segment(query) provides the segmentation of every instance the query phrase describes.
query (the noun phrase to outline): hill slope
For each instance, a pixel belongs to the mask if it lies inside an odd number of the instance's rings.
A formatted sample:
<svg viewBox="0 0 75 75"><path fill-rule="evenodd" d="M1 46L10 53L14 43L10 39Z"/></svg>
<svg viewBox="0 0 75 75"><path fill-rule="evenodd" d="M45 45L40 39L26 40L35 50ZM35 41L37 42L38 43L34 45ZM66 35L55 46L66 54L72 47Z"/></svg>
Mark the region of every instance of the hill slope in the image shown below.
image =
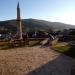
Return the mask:
<svg viewBox="0 0 75 75"><path fill-rule="evenodd" d="M60 30L64 29L75 28L75 26L67 24L56 22L51 22L42 20L32 19L23 19L22 22L23 27L23 31L28 30L32 29L31 30L37 29L42 30L50 30L48 29L55 30ZM0 29L6 29L10 31L16 31L17 29L17 24L16 20L9 20L7 21L0 21Z"/></svg>

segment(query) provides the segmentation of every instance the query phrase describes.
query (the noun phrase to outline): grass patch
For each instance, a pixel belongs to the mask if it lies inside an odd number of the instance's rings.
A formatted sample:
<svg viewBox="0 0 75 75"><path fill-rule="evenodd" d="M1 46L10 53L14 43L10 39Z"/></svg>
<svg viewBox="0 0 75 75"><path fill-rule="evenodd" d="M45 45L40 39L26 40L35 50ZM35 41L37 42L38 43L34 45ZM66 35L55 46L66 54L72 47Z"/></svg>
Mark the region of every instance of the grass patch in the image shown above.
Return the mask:
<svg viewBox="0 0 75 75"><path fill-rule="evenodd" d="M62 43L57 43L56 45L52 45L52 48L57 51L64 54L69 56L75 58L75 46L72 46L67 43L60 42Z"/></svg>
<svg viewBox="0 0 75 75"><path fill-rule="evenodd" d="M71 47L67 50L69 51L65 51L64 54L65 54L74 58L75 58L75 46L69 46Z"/></svg>
<svg viewBox="0 0 75 75"><path fill-rule="evenodd" d="M4 41L6 42L3 41L1 42L0 43L0 50L5 49L7 49L9 46L9 42Z"/></svg>
<svg viewBox="0 0 75 75"><path fill-rule="evenodd" d="M69 50L70 48L70 46L68 45L61 46L60 43L56 43L58 44L52 46L54 49L60 52L64 52Z"/></svg>
<svg viewBox="0 0 75 75"><path fill-rule="evenodd" d="M30 47L40 45L41 43L40 42L42 41L30 41L29 44Z"/></svg>
<svg viewBox="0 0 75 75"><path fill-rule="evenodd" d="M21 47L25 47L25 45L23 44L19 44L21 43L15 44L11 43L8 41L4 41L0 42L0 50L5 50L13 48Z"/></svg>
<svg viewBox="0 0 75 75"><path fill-rule="evenodd" d="M29 47L40 45L40 42L42 41L29 41L29 45L25 45L25 43L21 43L15 44L11 43L8 41L0 41L0 50L5 50L13 48L24 47L30 46Z"/></svg>

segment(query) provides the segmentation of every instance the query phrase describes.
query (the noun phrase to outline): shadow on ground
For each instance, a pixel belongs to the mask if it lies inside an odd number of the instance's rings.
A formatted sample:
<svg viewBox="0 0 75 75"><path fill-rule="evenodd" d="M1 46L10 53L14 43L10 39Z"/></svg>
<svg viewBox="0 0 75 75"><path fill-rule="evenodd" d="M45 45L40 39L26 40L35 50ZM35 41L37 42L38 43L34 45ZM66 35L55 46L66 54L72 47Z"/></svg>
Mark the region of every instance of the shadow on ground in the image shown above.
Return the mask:
<svg viewBox="0 0 75 75"><path fill-rule="evenodd" d="M75 73L74 69L75 69L75 67L73 67L74 63L75 63L75 59L73 59L69 57L62 54L60 55L55 59L51 61L50 61L47 63L36 69L32 71L27 74L24 75L74 75Z"/></svg>

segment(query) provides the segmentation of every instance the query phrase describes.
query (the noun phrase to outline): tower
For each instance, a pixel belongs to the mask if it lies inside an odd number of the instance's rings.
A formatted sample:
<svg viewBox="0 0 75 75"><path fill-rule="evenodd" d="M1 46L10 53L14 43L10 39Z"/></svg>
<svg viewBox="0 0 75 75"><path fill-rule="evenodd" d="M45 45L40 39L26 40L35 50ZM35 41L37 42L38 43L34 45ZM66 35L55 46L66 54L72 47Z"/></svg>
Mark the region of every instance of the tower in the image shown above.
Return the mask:
<svg viewBox="0 0 75 75"><path fill-rule="evenodd" d="M19 37L20 40L24 39L22 37L22 26L21 22L20 11L19 3L18 1L17 10L17 25L18 25L17 29L17 33Z"/></svg>

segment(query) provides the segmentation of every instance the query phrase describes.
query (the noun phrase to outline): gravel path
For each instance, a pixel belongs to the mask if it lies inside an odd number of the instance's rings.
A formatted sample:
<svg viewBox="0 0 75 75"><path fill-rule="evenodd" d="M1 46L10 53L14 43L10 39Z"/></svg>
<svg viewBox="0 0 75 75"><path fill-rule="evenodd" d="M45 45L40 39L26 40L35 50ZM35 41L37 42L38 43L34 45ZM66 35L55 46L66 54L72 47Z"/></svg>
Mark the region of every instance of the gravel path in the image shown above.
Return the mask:
<svg viewBox="0 0 75 75"><path fill-rule="evenodd" d="M71 75L71 69L72 69L75 62L75 59L71 58L60 53L58 53L48 48L49 47L42 48L38 46L36 47L31 47L27 48L29 47L23 48L19 48L7 50L0 50L0 75Z"/></svg>

